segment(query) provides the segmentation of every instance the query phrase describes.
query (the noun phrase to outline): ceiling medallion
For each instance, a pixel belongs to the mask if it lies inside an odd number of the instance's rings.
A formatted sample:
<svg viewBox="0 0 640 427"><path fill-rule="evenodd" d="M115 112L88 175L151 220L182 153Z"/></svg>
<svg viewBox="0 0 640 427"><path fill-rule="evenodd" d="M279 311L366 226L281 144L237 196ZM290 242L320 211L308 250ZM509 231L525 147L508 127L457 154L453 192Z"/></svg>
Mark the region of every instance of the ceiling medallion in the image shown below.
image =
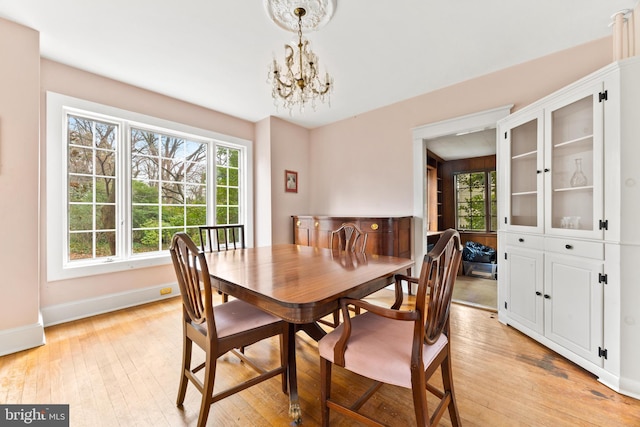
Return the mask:
<svg viewBox="0 0 640 427"><path fill-rule="evenodd" d="M263 3L268 16L274 23L284 30L294 32L298 32L299 28L299 18L293 12L300 7L306 11L302 25L302 30L307 31L314 31L320 29L330 21L333 16L336 5L336 0L264 0Z"/></svg>

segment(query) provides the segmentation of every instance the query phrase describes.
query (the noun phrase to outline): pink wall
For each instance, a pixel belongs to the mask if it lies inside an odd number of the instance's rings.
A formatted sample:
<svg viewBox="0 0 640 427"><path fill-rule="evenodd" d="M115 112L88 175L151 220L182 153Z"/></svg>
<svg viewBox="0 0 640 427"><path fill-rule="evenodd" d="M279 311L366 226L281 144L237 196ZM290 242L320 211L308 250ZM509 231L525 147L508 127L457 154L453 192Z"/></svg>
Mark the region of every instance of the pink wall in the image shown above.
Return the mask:
<svg viewBox="0 0 640 427"><path fill-rule="evenodd" d="M518 109L590 73L611 62L611 38L607 38L470 80L323 127L312 130L310 152L311 188L310 213L337 215L411 215L413 211L412 151L412 128L422 125L511 104Z"/></svg>
<svg viewBox="0 0 640 427"><path fill-rule="evenodd" d="M254 221L256 233L255 240L255 247L272 245L272 232L271 228L272 214L271 185L272 176L271 159L271 118L268 117L255 124L254 170L255 192L255 204Z"/></svg>
<svg viewBox="0 0 640 427"><path fill-rule="evenodd" d="M38 228L39 220L39 166L38 162L39 152L39 37L38 32L0 18L0 226L0 352L4 346L2 332L17 327L38 328L42 339L42 328L38 327L39 309L38 287L39 283L39 232Z"/></svg>
<svg viewBox="0 0 640 427"><path fill-rule="evenodd" d="M311 183L312 179L309 169L311 158L309 154L309 131L305 129L277 118L271 117L271 134L272 158L271 162L272 174L271 185L272 217L271 227L273 243L293 243L292 221L291 216L307 212L311 195ZM298 193L285 192L284 185L284 170L291 170L298 173ZM325 172L331 173L331 169Z"/></svg>

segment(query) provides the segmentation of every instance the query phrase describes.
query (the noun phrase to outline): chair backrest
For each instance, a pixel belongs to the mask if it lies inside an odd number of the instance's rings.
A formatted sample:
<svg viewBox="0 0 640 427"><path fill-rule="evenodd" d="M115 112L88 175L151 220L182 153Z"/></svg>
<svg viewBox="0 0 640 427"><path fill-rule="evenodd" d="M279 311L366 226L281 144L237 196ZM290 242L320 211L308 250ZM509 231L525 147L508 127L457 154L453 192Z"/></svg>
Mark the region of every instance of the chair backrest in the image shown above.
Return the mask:
<svg viewBox="0 0 640 427"><path fill-rule="evenodd" d="M449 314L452 297L453 288L461 261L462 247L459 234L456 230L450 229L443 233L432 250L424 256L416 297L416 310L423 313L422 317L424 334L424 341L428 344L434 344L442 333L448 334L449 320Z"/></svg>
<svg viewBox="0 0 640 427"><path fill-rule="evenodd" d="M174 234L170 247L170 252L182 298L185 321L197 324L207 323L207 329L210 334L216 332L213 311L211 283L206 260L203 252L201 252L189 236L181 232Z"/></svg>
<svg viewBox="0 0 640 427"><path fill-rule="evenodd" d="M203 226L199 227L200 240L200 244L202 251L207 252L221 251L234 249L245 248L244 224L228 224L226 225Z"/></svg>
<svg viewBox="0 0 640 427"><path fill-rule="evenodd" d="M367 234L363 232L353 223L343 223L339 228L331 233L330 238L330 243L329 247L332 249L338 249L353 252L365 253L367 238Z"/></svg>

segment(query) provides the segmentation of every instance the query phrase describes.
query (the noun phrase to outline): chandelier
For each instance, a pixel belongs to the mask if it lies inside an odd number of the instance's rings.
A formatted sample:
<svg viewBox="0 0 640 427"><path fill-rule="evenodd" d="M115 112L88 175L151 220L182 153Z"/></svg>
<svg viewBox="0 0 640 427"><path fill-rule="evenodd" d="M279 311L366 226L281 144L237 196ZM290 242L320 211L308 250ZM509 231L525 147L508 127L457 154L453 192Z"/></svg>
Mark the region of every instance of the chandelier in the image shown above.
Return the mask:
<svg viewBox="0 0 640 427"><path fill-rule="evenodd" d="M269 70L268 81L272 86L272 95L276 108L280 104L291 113L297 104L301 113L304 109L305 105L310 102L315 112L317 101L324 102L329 102L329 95L333 88L333 79L326 73L323 80L319 75L318 68L318 57L309 49L309 42L302 37L302 17L306 15L306 10L301 7L296 7L293 13L298 19L298 41L297 48L290 45L285 45L285 60L283 68L274 60Z"/></svg>

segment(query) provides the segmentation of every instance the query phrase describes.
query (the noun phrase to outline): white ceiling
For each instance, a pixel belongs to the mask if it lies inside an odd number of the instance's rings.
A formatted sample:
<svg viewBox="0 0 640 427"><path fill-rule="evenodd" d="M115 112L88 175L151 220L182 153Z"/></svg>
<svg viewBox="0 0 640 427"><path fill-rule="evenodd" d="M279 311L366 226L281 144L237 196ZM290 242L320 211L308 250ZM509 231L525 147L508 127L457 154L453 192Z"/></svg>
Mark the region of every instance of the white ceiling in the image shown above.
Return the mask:
<svg viewBox="0 0 640 427"><path fill-rule="evenodd" d="M496 154L496 129L492 128L469 132L470 133L448 135L426 140L426 148L442 159L446 161L486 156Z"/></svg>
<svg viewBox="0 0 640 427"><path fill-rule="evenodd" d="M281 62L284 55L284 44L292 42L296 36L279 28L268 18L261 0L0 0L0 16L38 30L41 35L41 52L43 57L248 120L257 121L272 115L311 128L347 118L478 76L609 35L610 16L618 10L633 7L637 0L444 0L439 2L423 0L339 0L332 20L319 31L305 35L320 58L321 71L326 69L336 80L330 108L326 105L291 116L285 110L276 111L266 82L268 67L274 56Z"/></svg>

